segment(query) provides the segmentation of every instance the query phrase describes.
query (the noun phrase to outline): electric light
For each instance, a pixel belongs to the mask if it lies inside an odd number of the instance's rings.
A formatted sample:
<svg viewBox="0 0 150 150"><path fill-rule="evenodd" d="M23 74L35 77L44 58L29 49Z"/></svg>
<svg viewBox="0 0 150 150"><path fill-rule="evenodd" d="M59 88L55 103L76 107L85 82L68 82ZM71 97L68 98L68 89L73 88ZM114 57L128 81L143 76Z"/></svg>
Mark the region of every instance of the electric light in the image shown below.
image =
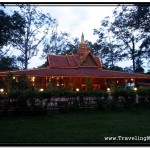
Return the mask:
<svg viewBox="0 0 150 150"><path fill-rule="evenodd" d="M35 77L33 76L31 79L31 81L35 82L33 81L35 81Z"/></svg>
<svg viewBox="0 0 150 150"><path fill-rule="evenodd" d="M79 88L76 88L77 93L79 90Z"/></svg>
<svg viewBox="0 0 150 150"><path fill-rule="evenodd" d="M107 88L108 93L110 90L110 88Z"/></svg>
<svg viewBox="0 0 150 150"><path fill-rule="evenodd" d="M0 89L0 92L4 92L4 89Z"/></svg>
<svg viewBox="0 0 150 150"><path fill-rule="evenodd" d="M137 88L136 87L132 88L135 90L133 91L137 91Z"/></svg>
<svg viewBox="0 0 150 150"><path fill-rule="evenodd" d="M40 89L41 92L45 90L44 89Z"/></svg>

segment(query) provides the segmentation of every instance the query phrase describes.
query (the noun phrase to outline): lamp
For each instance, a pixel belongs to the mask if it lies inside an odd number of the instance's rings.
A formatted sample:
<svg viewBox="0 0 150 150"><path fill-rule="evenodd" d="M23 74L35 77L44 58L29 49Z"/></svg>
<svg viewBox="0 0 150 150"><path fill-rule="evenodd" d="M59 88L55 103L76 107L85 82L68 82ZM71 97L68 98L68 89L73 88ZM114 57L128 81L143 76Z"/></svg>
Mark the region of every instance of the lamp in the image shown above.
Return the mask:
<svg viewBox="0 0 150 150"><path fill-rule="evenodd" d="M0 89L0 92L3 93L4 91L4 89Z"/></svg>
<svg viewBox="0 0 150 150"><path fill-rule="evenodd" d="M79 88L76 88L77 93L79 90Z"/></svg>
<svg viewBox="0 0 150 150"><path fill-rule="evenodd" d="M110 92L110 88L107 88L107 91Z"/></svg>
<svg viewBox="0 0 150 150"><path fill-rule="evenodd" d="M134 87L133 90L136 91L137 91L137 87Z"/></svg>
<svg viewBox="0 0 150 150"><path fill-rule="evenodd" d="M44 91L44 88L43 90L41 87L40 92Z"/></svg>
<svg viewBox="0 0 150 150"><path fill-rule="evenodd" d="M31 79L31 81L35 82L33 81L35 81L35 77L33 76Z"/></svg>

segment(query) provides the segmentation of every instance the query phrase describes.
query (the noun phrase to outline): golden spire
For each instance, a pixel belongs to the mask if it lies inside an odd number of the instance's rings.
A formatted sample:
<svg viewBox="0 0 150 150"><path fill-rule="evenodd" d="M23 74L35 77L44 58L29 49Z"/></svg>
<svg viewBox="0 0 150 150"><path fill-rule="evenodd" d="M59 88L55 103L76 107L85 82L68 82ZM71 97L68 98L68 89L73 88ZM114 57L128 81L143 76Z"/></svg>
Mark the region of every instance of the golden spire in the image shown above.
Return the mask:
<svg viewBox="0 0 150 150"><path fill-rule="evenodd" d="M85 44L85 42L83 32L82 33L81 40L81 44Z"/></svg>

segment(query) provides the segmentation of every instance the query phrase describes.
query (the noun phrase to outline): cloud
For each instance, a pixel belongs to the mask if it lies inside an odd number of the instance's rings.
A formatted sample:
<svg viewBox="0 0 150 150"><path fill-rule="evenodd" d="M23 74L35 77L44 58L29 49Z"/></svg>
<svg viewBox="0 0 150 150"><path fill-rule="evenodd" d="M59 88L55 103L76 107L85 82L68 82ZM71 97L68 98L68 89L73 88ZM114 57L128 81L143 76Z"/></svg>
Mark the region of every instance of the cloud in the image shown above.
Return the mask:
<svg viewBox="0 0 150 150"><path fill-rule="evenodd" d="M58 21L59 26L59 30L68 32L69 34L70 32L73 37L77 37L80 38L82 31L85 35L85 39L90 41L95 42L96 41L96 37L97 36L93 35L93 29L95 28L99 28L100 24L100 21L105 17L109 15L110 17L112 14L112 10L116 7L114 6L46 6L40 8L42 9L42 10L50 13L52 17L56 18Z"/></svg>

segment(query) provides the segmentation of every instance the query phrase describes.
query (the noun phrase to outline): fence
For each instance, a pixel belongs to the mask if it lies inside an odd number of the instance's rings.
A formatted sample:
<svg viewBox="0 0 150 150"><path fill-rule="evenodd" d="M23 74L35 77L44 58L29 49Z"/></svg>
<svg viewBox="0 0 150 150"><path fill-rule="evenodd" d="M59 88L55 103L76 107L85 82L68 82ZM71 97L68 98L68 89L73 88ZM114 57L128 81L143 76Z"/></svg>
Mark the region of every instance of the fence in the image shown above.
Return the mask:
<svg viewBox="0 0 150 150"><path fill-rule="evenodd" d="M118 89L121 91L115 91L111 93L108 93L104 91L94 91L86 92L70 93L72 92L64 93L60 92L60 94L58 91L55 93L47 91L48 92L35 92L31 91L23 92L15 92L8 95L1 95L0 98L0 113L1 115L8 114L39 114L44 114L48 111L58 110L61 111L75 110L88 109L95 109L102 110L106 108L111 108L124 107L136 105L146 105L150 104L150 97L149 88L145 93L140 91L140 92L129 91L125 90L122 90Z"/></svg>

